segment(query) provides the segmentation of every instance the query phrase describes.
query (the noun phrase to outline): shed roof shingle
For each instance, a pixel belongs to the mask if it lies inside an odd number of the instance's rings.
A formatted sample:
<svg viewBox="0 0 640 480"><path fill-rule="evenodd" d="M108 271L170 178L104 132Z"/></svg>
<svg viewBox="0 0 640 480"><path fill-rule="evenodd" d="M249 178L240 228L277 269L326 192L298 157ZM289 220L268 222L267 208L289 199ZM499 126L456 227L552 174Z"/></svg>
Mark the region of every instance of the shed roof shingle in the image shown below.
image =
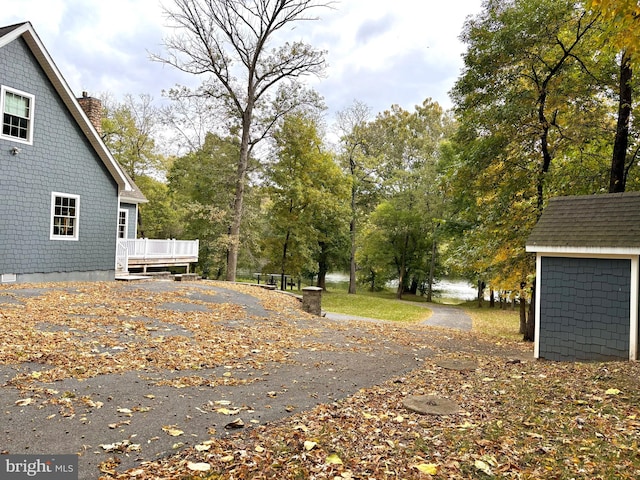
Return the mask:
<svg viewBox="0 0 640 480"><path fill-rule="evenodd" d="M640 248L640 192L560 197L551 198L537 224L533 229L527 241L527 250L534 251L536 247L616 248Z"/></svg>

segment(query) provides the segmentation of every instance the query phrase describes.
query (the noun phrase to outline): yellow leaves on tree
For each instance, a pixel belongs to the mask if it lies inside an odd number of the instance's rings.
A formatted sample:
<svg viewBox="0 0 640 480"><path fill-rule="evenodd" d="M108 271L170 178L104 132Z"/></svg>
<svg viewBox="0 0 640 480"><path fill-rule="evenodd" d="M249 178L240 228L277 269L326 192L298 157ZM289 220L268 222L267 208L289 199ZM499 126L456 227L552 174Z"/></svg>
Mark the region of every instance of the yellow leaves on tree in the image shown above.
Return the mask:
<svg viewBox="0 0 640 480"><path fill-rule="evenodd" d="M640 7L637 0L586 0L586 6L601 16L605 24L605 31L603 36L610 45L619 50L624 50L632 59L632 63L638 64L638 53L640 53Z"/></svg>

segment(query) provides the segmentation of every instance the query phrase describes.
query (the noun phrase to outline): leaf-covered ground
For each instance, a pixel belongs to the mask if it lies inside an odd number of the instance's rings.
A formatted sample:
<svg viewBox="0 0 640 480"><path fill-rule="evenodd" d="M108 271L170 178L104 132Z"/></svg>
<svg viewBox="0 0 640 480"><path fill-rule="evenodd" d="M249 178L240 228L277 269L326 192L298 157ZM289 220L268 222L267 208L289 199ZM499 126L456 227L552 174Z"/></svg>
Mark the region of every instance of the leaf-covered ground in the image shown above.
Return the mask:
<svg viewBox="0 0 640 480"><path fill-rule="evenodd" d="M317 478L391 479L424 478L543 478L634 479L640 477L639 439L640 417L637 363L565 364L540 362L510 363L488 356L479 356L479 370L472 372L451 371L430 362L406 376L360 392L344 400L316 408L271 425L262 426L234 437L209 441L165 460L150 463L115 478L180 478L200 475L204 478L244 479ZM455 401L464 409L463 414L447 416L423 416L406 410L400 405L407 394L437 394Z"/></svg>
<svg viewBox="0 0 640 480"><path fill-rule="evenodd" d="M393 325L379 322L337 323L303 314L296 299L249 287L207 283L224 289L203 292L202 287L136 288L113 284L74 284L0 288L0 369L6 379L0 394L13 401L2 405L5 431L22 415L33 418L41 413L58 425L105 429L105 440L99 445L87 445L80 462L94 454L101 462L84 478L125 479L175 478L270 479L551 478L640 478L638 443L640 431L640 371L637 363L559 363L530 360L531 345L498 343L479 335L411 325ZM89 383L114 376L144 379L147 390L139 387L143 402L112 406L98 390L86 395L60 388L71 382ZM455 401L461 408L461 414L438 416L416 414L401 406L407 395L435 395ZM183 404L195 396L198 419L154 420L154 415L169 415L170 398L158 405L159 391ZM169 441L166 455L155 461L149 445ZM459 371L448 367L453 359L478 364L476 369ZM286 396L307 387L318 390L304 393L314 404ZM243 295L239 303L223 292L231 287ZM322 376L324 383L314 383L304 375ZM240 389L245 393L241 402L232 393ZM245 396L252 391L259 395L250 402ZM0 443L3 453L26 453L8 450ZM138 418L153 426L138 426ZM111 408L108 417L97 416Z"/></svg>

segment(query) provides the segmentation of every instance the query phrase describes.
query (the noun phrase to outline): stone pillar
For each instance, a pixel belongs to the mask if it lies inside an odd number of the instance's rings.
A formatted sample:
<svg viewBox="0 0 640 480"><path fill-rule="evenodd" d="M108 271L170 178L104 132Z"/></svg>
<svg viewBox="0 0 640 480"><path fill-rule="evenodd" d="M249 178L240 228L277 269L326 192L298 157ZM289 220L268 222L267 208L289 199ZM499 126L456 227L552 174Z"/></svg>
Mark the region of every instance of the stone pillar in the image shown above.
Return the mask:
<svg viewBox="0 0 640 480"><path fill-rule="evenodd" d="M316 287L306 287L302 289L303 295L302 302L302 306L304 311L317 316L321 316L321 300L322 288Z"/></svg>

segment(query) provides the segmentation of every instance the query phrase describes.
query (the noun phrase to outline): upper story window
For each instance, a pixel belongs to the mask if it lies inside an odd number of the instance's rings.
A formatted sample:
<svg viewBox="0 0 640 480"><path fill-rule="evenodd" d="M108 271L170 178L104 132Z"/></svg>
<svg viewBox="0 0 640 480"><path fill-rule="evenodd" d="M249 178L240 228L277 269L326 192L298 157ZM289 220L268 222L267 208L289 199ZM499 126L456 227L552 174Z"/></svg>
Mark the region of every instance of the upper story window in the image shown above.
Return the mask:
<svg viewBox="0 0 640 480"><path fill-rule="evenodd" d="M78 240L78 231L79 205L80 197L76 195L52 192L51 201L51 223L50 240Z"/></svg>
<svg viewBox="0 0 640 480"><path fill-rule="evenodd" d="M3 138L30 144L32 143L33 125L33 118L34 96L18 90L3 86L1 88L0 109L2 112L2 131L1 135Z"/></svg>

